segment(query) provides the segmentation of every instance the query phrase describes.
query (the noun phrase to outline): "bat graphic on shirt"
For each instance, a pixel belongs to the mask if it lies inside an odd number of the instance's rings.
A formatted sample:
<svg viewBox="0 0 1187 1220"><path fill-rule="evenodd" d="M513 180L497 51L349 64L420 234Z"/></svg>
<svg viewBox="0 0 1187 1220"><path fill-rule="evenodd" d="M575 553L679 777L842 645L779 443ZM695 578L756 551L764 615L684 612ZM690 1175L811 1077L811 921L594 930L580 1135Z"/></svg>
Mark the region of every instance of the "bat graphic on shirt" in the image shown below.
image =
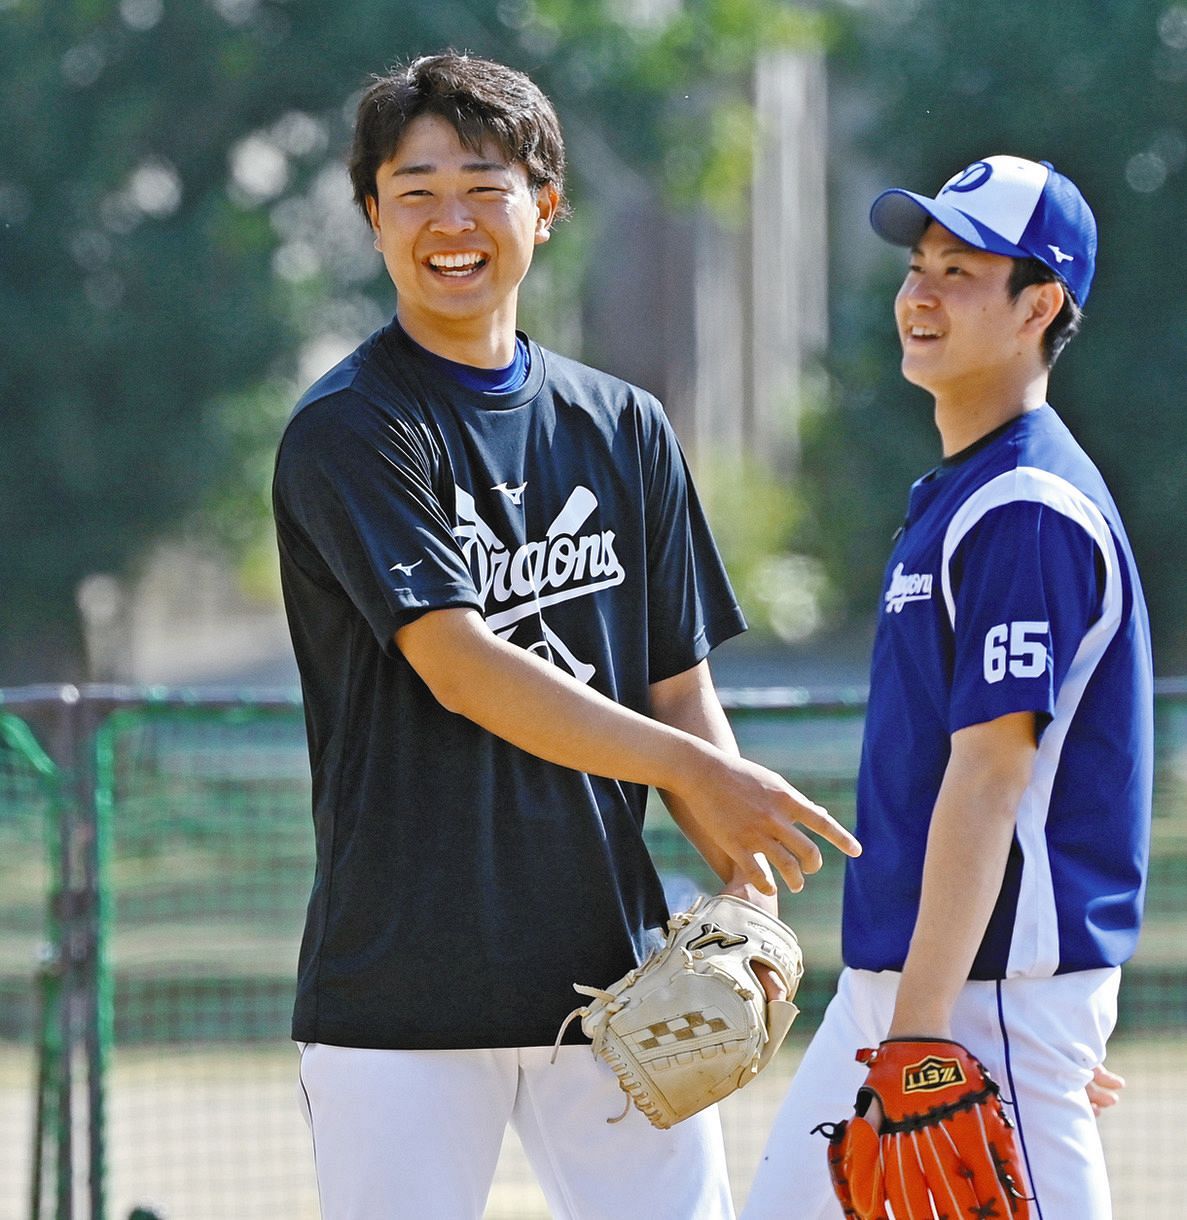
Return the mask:
<svg viewBox="0 0 1187 1220"><path fill-rule="evenodd" d="M563 535L574 536L599 504L591 490L583 486L576 486L546 532L546 537L551 538Z"/></svg>

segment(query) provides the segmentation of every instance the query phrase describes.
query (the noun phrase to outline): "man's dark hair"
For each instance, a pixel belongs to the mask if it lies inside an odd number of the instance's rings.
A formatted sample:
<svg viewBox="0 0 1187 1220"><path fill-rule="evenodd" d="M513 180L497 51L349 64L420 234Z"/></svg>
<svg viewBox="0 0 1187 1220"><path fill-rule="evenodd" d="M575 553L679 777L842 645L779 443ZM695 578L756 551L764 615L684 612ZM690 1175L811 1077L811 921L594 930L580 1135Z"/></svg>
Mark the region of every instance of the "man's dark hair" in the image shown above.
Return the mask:
<svg viewBox="0 0 1187 1220"><path fill-rule="evenodd" d="M453 125L463 146L479 154L485 141L496 147L507 160L523 164L533 191L552 183L561 198L557 219L568 213L564 198L564 146L558 118L550 101L525 74L496 62L447 50L439 54L421 57L382 76L375 76L359 102L349 166L356 205L367 215L366 199L377 197L376 175L379 166L392 157L409 123L425 113L440 116Z"/></svg>
<svg viewBox="0 0 1187 1220"><path fill-rule="evenodd" d="M1043 356L1048 370L1052 367L1065 346L1079 331L1083 317L1082 310L1075 301L1065 282L1051 269L1036 259L1024 258L1014 260L1007 287L1010 300L1016 300L1023 290L1030 285L1052 282L1058 282L1064 289L1064 302L1059 312L1044 332L1042 343Z"/></svg>

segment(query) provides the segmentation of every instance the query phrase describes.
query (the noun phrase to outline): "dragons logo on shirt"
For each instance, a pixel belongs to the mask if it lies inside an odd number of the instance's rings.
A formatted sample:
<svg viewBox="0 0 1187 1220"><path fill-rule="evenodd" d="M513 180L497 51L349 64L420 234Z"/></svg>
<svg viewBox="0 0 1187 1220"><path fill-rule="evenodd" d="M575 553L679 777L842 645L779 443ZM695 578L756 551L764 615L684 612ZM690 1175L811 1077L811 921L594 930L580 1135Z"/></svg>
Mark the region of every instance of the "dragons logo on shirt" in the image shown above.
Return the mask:
<svg viewBox="0 0 1187 1220"><path fill-rule="evenodd" d="M905 573L903 564L899 563L893 571L889 588L884 595L884 599L887 613L901 613L905 605L910 602L931 600L933 585L933 576L929 573Z"/></svg>
<svg viewBox="0 0 1187 1220"><path fill-rule="evenodd" d="M472 494L457 486L456 492L457 525L453 528L483 600L488 626L501 638L536 636L522 646L554 663L563 664L579 681L588 682L595 673L595 667L578 659L546 622L542 611L558 603L589 595L624 582L626 574L615 551L615 531L590 529L581 532L598 506L597 497L587 487L576 486L545 532L544 538L509 548L480 516Z"/></svg>

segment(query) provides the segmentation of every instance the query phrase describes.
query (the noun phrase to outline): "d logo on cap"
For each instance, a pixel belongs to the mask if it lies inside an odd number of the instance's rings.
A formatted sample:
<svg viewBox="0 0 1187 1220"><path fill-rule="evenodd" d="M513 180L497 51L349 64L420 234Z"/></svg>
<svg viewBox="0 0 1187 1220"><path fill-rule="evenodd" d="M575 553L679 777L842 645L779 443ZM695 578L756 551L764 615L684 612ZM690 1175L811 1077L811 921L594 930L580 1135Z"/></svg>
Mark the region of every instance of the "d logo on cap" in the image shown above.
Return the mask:
<svg viewBox="0 0 1187 1220"><path fill-rule="evenodd" d="M993 174L993 167L984 161L978 161L968 167L942 188L940 195L950 192L966 193L976 190L985 184Z"/></svg>

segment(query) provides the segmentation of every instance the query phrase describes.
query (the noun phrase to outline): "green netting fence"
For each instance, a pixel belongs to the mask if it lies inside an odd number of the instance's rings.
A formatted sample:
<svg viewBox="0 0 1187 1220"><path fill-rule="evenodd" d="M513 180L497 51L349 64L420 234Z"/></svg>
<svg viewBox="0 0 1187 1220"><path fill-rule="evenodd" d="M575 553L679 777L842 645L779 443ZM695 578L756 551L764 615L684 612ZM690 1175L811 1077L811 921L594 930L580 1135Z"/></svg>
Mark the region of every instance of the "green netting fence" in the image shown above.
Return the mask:
<svg viewBox="0 0 1187 1220"><path fill-rule="evenodd" d="M296 1055L287 1035L297 948L312 872L309 778L300 706L293 698L223 697L91 689L0 694L0 1219L138 1220L313 1219L318 1215L310 1143L297 1106ZM1122 1107L1102 1117L1118 1220L1175 1217L1187 1192L1187 1159L1176 1154L1174 1113L1187 1086L1187 689L1163 683L1159 697L1155 844L1145 936L1123 979L1121 1019L1109 1062L1130 1081ZM861 698L814 699L795 691L745 691L724 697L745 754L781 771L850 825L862 721ZM831 992L839 965L840 858L829 857L825 870L783 908L803 941L809 971L798 997L803 1013L774 1069L721 1106L737 1199L742 1203L776 1105ZM706 869L657 804L649 817L649 837L675 904L713 885ZM487 1220L531 1220L548 1215L514 1137L505 1144Z"/></svg>
<svg viewBox="0 0 1187 1220"><path fill-rule="evenodd" d="M69 1215L71 1168L68 1089L63 1050L69 1042L63 986L63 943L60 927L62 908L59 840L63 802L62 776L24 720L0 710L0 1215L33 1219Z"/></svg>

